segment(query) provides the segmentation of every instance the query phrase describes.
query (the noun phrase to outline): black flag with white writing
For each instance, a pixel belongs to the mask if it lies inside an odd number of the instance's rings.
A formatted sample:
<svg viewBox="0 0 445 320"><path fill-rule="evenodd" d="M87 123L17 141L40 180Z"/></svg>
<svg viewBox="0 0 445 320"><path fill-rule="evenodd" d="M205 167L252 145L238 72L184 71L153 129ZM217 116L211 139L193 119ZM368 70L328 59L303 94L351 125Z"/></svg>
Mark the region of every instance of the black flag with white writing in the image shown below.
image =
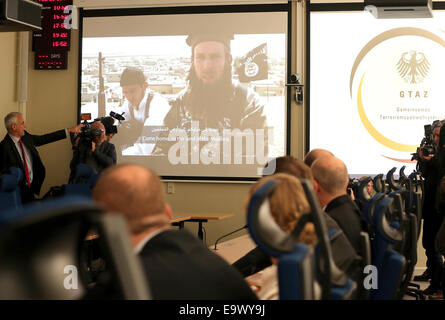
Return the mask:
<svg viewBox="0 0 445 320"><path fill-rule="evenodd" d="M267 49L267 43L264 43L259 46L255 48L250 51L238 61L237 73L238 73L240 82L250 82L250 81L267 79L268 77Z"/></svg>

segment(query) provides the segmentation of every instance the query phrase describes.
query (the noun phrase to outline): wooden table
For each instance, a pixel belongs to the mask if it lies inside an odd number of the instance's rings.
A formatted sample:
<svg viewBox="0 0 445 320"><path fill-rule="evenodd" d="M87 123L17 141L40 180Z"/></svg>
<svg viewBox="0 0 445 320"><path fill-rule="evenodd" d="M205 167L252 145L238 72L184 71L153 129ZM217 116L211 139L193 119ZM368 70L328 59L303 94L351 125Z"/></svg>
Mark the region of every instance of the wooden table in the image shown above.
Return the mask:
<svg viewBox="0 0 445 320"><path fill-rule="evenodd" d="M192 217L189 215L173 214L170 220L172 225L177 226L179 226L180 229L183 229L184 227L184 222L190 219Z"/></svg>
<svg viewBox="0 0 445 320"><path fill-rule="evenodd" d="M231 214L223 213L225 214L211 213L173 213L171 220L173 225L178 226L181 230L184 226L184 222L198 222L198 236L202 241L203 237L202 225L204 222L208 222L208 220L220 220L232 217L235 215Z"/></svg>

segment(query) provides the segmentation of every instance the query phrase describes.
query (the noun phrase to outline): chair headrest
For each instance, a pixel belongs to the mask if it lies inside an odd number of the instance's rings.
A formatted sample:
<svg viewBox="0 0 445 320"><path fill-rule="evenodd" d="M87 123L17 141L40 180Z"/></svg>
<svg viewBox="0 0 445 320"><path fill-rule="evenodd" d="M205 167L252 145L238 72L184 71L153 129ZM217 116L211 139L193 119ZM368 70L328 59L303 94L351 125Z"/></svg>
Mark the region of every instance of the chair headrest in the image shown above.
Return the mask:
<svg viewBox="0 0 445 320"><path fill-rule="evenodd" d="M253 194L249 203L247 215L248 225L248 229L252 238L259 247L270 256L279 257L283 254L292 252L297 241L291 235L284 232L275 221L271 214L269 205L268 196L274 192L277 182L272 180L266 183Z"/></svg>
<svg viewBox="0 0 445 320"><path fill-rule="evenodd" d="M386 188L385 184L383 180L383 174L379 174L375 176L373 180L374 189L378 192L384 193L386 192Z"/></svg>
<svg viewBox="0 0 445 320"><path fill-rule="evenodd" d="M358 195L357 196L360 202L361 201L363 203L368 201L371 199L371 195L368 193L366 188L368 183L373 180L372 179L371 177L367 177L361 181L359 185L358 191Z"/></svg>
<svg viewBox="0 0 445 320"><path fill-rule="evenodd" d="M394 244L400 243L403 238L403 233L399 230L394 228L397 224L390 225L390 221L388 219L387 214L389 210L394 210L396 205L394 197L385 197L377 203L374 216L374 224L377 230L377 233L387 242Z"/></svg>
<svg viewBox="0 0 445 320"><path fill-rule="evenodd" d="M396 167L394 167L387 173L386 180L387 180L389 184L391 189L396 190L398 190L402 188L402 185L394 180L394 179L393 175L396 169Z"/></svg>

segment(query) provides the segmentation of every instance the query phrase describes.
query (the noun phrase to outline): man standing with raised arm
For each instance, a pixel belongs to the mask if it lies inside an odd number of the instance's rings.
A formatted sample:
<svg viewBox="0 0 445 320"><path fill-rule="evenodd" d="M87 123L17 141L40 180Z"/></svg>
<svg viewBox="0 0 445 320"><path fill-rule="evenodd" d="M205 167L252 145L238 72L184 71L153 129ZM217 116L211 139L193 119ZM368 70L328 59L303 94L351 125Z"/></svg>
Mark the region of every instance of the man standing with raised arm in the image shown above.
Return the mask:
<svg viewBox="0 0 445 320"><path fill-rule="evenodd" d="M18 112L11 112L4 119L5 126L8 133L0 143L0 173L6 173L12 167L16 167L21 168L24 174L24 178L20 185L22 202L25 203L35 200L35 196L39 195L46 173L45 168L41 160L36 147L60 140L64 139L68 136L67 132L74 133L80 133L80 129L83 125L81 124L68 129L64 129L43 135L33 135L25 131L27 127L24 118L22 114Z"/></svg>

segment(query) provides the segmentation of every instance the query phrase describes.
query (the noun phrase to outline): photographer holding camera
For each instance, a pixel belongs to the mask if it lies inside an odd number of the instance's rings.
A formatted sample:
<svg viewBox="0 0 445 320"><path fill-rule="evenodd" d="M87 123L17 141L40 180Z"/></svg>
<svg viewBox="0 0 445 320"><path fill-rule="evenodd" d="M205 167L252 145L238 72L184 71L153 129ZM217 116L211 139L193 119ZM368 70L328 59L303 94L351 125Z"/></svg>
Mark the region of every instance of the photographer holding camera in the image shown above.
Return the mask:
<svg viewBox="0 0 445 320"><path fill-rule="evenodd" d="M104 124L100 121L96 121L90 124L85 122L81 132L78 136L72 137L74 154L70 164L71 174L70 173L69 183L74 183L76 175L76 168L79 163L84 163L92 166L96 173L99 173L106 168L116 164L116 152L115 145L106 140L106 132Z"/></svg>
<svg viewBox="0 0 445 320"><path fill-rule="evenodd" d="M425 125L425 137L422 141L417 153L418 167L425 180L424 197L422 212L423 222L423 231L422 244L425 249L427 258L427 270L421 275L414 278L415 281L426 281L431 278L429 287L423 292L427 295L433 295L437 293L440 287L440 274L442 269L443 263L441 255L435 250L434 241L441 223L441 216L438 210L437 201L438 188L442 173L441 169L443 160L440 156L442 152L439 143L440 132L443 121L436 121L431 125Z"/></svg>

